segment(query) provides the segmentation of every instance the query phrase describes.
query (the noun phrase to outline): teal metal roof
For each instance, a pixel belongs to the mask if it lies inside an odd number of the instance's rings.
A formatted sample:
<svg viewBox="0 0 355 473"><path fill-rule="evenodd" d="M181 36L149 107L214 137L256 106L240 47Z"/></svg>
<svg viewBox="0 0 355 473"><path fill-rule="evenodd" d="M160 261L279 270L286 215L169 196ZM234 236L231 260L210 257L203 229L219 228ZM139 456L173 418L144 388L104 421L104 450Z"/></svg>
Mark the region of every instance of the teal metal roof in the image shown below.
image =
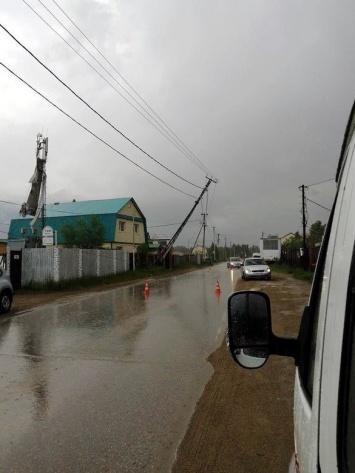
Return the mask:
<svg viewBox="0 0 355 473"><path fill-rule="evenodd" d="M90 215L116 214L131 200L133 200L131 196L124 198L120 198L99 200L81 201L75 201L67 203L47 204L46 207L46 217L53 217L74 216L81 215L79 216Z"/></svg>

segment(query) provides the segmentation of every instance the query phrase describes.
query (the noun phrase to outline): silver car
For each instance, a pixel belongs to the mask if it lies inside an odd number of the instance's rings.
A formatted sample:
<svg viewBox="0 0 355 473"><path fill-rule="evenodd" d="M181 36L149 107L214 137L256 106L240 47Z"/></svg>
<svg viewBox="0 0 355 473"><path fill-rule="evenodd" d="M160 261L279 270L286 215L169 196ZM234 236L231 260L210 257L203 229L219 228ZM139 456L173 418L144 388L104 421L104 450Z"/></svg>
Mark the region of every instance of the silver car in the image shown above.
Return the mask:
<svg viewBox="0 0 355 473"><path fill-rule="evenodd" d="M243 280L252 279L264 279L271 280L271 271L269 267L263 259L259 258L246 258L241 268L241 276Z"/></svg>
<svg viewBox="0 0 355 473"><path fill-rule="evenodd" d="M10 278L9 274L0 266L0 313L7 313L10 309L12 304L13 298L13 289Z"/></svg>
<svg viewBox="0 0 355 473"><path fill-rule="evenodd" d="M227 267L231 269L236 268L240 268L242 263L241 259L238 257L230 257L228 261L227 262Z"/></svg>

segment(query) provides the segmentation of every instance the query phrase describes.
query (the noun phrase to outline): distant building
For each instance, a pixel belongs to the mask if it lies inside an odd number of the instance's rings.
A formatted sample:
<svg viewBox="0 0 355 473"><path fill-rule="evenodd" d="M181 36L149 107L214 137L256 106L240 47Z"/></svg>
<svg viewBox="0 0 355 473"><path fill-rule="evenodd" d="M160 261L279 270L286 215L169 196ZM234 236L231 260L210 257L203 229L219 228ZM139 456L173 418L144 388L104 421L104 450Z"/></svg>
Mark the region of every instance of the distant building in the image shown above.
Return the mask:
<svg viewBox="0 0 355 473"><path fill-rule="evenodd" d="M7 243L7 239L0 239L0 255L2 254L6 254L7 247L8 241Z"/></svg>
<svg viewBox="0 0 355 473"><path fill-rule="evenodd" d="M202 255L204 259L205 258L207 257L207 248L202 246L195 246L191 252L192 255Z"/></svg>
<svg viewBox="0 0 355 473"><path fill-rule="evenodd" d="M293 233L287 233L287 234L280 238L281 242L281 246L282 245L289 240L295 236L295 234Z"/></svg>
<svg viewBox="0 0 355 473"><path fill-rule="evenodd" d="M88 223L92 216L96 216L104 226L105 230L105 239L102 248L119 249L128 251L132 253L138 244L147 243L147 229L145 217L132 197L123 198L83 201L75 201L67 203L58 203L46 205L45 210L45 226L53 227L54 235L54 244L60 246L64 244L63 235L61 229L63 225L67 223L74 224L81 218ZM27 216L11 220L8 237L10 243L19 240L25 240L27 246L31 246L31 241L37 241L42 236L43 220L39 217L34 226L34 233L32 233L30 225L33 217Z"/></svg>

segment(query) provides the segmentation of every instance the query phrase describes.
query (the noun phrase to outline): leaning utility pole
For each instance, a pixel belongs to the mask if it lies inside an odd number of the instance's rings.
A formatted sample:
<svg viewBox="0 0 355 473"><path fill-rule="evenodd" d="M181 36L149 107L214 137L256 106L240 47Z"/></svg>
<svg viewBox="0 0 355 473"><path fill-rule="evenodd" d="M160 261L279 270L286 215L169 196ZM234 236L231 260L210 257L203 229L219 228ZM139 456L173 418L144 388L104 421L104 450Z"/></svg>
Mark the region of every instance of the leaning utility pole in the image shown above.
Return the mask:
<svg viewBox="0 0 355 473"><path fill-rule="evenodd" d="M165 258L169 252L178 237L191 216L197 206L201 200L204 194L208 189L208 188L212 181L213 182L217 182L212 179L213 178L208 178L208 181L206 185L202 191L198 199L196 200L194 205L190 212L171 239L161 253L159 257L159 261L162 262Z"/></svg>

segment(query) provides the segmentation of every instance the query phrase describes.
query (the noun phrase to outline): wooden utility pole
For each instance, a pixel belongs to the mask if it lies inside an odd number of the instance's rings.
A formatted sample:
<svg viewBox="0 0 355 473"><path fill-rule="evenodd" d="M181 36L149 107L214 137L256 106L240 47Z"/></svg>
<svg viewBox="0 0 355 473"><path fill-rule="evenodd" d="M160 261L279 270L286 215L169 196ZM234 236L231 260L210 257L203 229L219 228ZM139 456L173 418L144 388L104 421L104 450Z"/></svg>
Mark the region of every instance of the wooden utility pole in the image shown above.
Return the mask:
<svg viewBox="0 0 355 473"><path fill-rule="evenodd" d="M302 265L304 270L308 270L309 266L308 249L306 231L307 222L306 213L306 207L305 190L306 188L303 184L299 189L301 190L302 194L302 217L303 239L303 246Z"/></svg>

